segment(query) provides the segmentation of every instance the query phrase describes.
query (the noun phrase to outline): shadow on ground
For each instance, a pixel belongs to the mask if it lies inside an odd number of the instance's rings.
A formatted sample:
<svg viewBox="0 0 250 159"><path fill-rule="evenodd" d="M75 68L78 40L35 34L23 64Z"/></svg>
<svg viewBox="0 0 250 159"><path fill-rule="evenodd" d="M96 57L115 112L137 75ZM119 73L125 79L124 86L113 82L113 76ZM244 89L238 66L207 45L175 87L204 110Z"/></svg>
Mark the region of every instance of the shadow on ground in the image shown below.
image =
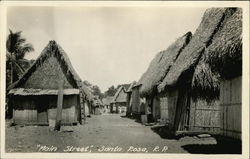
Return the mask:
<svg viewBox="0 0 250 159"><path fill-rule="evenodd" d="M138 123L142 124L140 118L140 116L130 116L122 115L119 117L124 118L125 118L133 120L137 123Z"/></svg>
<svg viewBox="0 0 250 159"><path fill-rule="evenodd" d="M151 130L159 135L161 138L166 139L176 139L176 140L180 137L173 135L173 133L172 133L168 130L168 126L154 126L150 128L152 129Z"/></svg>
<svg viewBox="0 0 250 159"><path fill-rule="evenodd" d="M191 144L187 145L181 146L182 148L190 153L197 154L241 154L241 145L237 145L219 144L201 145L202 144Z"/></svg>

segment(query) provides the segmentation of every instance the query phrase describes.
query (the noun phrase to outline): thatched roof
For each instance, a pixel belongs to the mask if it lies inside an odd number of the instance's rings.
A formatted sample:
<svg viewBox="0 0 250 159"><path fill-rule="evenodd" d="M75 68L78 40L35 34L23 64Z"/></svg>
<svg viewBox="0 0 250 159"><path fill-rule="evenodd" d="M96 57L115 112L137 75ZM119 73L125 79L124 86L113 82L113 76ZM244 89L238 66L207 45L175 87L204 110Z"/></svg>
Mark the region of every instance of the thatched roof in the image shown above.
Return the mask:
<svg viewBox="0 0 250 159"><path fill-rule="evenodd" d="M86 98L88 101L93 102L94 98L94 96L86 85L82 82L82 89L84 93L85 91Z"/></svg>
<svg viewBox="0 0 250 159"><path fill-rule="evenodd" d="M54 41L50 41L46 47L44 49L40 55L37 59L32 65L24 74L21 78L9 87L8 90L12 89L13 88L18 88L22 87L29 78L37 69L37 68L42 66L46 59L52 56L56 58L61 66L64 73L67 78L67 80L71 83L74 88L82 88L81 79L76 72L73 67L67 55L63 49Z"/></svg>
<svg viewBox="0 0 250 159"><path fill-rule="evenodd" d="M126 102L126 100L125 93L126 95L125 88L122 86L120 86L114 96L112 101L111 102L111 103L122 102ZM125 94L122 94L123 93Z"/></svg>
<svg viewBox="0 0 250 159"><path fill-rule="evenodd" d="M185 80L184 76L191 73L189 72L193 72L202 55L202 54L207 46L209 46L215 33L216 33L219 28L225 17L226 12L227 8L211 8L206 10L204 14L201 22L199 26L196 30L190 42L183 50L176 61L171 68L161 84L158 87L158 91L161 92L165 90L166 86L171 87L173 87L179 83L176 82L180 82L181 76L183 80Z"/></svg>
<svg viewBox="0 0 250 159"><path fill-rule="evenodd" d="M147 70L143 75L140 80L139 80L142 85L140 89L140 95L143 96L149 96L153 94L156 90L157 85L161 82L166 75L178 56L182 49L187 45L190 40L192 35L191 32L189 32L179 38L165 50L158 53L151 62Z"/></svg>
<svg viewBox="0 0 250 159"><path fill-rule="evenodd" d="M209 56L213 55L217 55L213 53L212 54L209 52L210 48L214 48L213 44L217 44L219 43L215 40L216 38L221 36L221 32L231 18L233 18L232 15L235 14L236 8L231 8L226 10L225 15L220 27L219 26L218 30L213 37L211 43L205 50L195 69L192 80L192 84L191 93L193 99L202 98L208 101L208 102L214 99L218 99L219 97L220 76L217 71L213 71L210 64L208 64ZM220 68L220 66L217 67Z"/></svg>
<svg viewBox="0 0 250 159"><path fill-rule="evenodd" d="M237 8L236 12L227 20L219 32L214 38L212 43L208 48L206 51L207 56L207 60L212 69L212 71L217 72L221 75L221 78L229 79L238 76L242 74L242 10L241 8Z"/></svg>
<svg viewBox="0 0 250 159"><path fill-rule="evenodd" d="M136 85L136 81L133 81L129 86L126 92L128 93L132 92L132 87L133 89L134 85Z"/></svg>
<svg viewBox="0 0 250 159"><path fill-rule="evenodd" d="M111 102L113 98L113 96L108 96L104 98L103 97L102 101L104 105L110 105Z"/></svg>
<svg viewBox="0 0 250 159"><path fill-rule="evenodd" d="M18 95L24 96L33 95L56 95L58 94L58 90L54 90L42 89L30 89L20 88L16 88L11 90L10 89L9 94ZM70 95L79 94L79 89L64 89L63 92L64 95Z"/></svg>
<svg viewBox="0 0 250 159"><path fill-rule="evenodd" d="M218 74L212 71L211 70L210 66L205 62L205 56L202 56L202 57L199 61L195 69L192 79L191 92L191 96L193 100L195 100L199 98L204 99L208 102L212 101L212 100L220 98L219 97L219 91L220 79Z"/></svg>

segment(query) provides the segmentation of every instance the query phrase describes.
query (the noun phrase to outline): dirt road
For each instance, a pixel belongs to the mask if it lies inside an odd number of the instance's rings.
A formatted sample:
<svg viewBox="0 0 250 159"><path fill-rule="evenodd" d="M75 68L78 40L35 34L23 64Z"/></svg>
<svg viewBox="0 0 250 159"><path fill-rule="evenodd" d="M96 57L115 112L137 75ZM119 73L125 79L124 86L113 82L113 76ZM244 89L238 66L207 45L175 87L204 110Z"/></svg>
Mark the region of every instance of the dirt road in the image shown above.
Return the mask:
<svg viewBox="0 0 250 159"><path fill-rule="evenodd" d="M73 126L63 126L60 132L50 131L48 126L23 126L25 127L16 126L6 127L6 152L91 152L138 153L192 153L192 148L189 149L188 145L199 147L199 145L203 145L203 153L209 152L210 149L216 144L216 140L211 137L206 138L188 137L177 139L168 138L158 134L160 134L161 129L155 126L145 126L131 119L115 114L103 114L105 115L93 116L87 119L87 123L83 125Z"/></svg>

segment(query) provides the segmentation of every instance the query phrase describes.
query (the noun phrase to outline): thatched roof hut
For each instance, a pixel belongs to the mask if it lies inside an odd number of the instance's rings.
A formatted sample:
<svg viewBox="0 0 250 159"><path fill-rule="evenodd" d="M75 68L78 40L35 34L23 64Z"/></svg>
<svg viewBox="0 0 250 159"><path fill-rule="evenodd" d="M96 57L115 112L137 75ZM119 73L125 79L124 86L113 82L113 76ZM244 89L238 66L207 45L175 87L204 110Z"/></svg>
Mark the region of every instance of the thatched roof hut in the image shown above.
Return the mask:
<svg viewBox="0 0 250 159"><path fill-rule="evenodd" d="M54 41L50 41L37 59L33 64L24 74L19 80L9 87L9 96L11 99L10 105L13 106L14 112L14 120L15 122L27 124L27 123L40 124L48 124L48 120L55 118L57 106L57 97L59 88L63 83L63 99L62 122L65 123L72 123L81 122L81 107L83 107L83 101L86 96L86 92L82 91L82 87L81 80L74 69L68 57L62 48Z"/></svg>
<svg viewBox="0 0 250 159"><path fill-rule="evenodd" d="M193 130L206 130L210 131L206 126L213 127L212 131L219 128L219 104L220 77L218 73L213 71L210 65L206 61L207 54L206 50L214 43L214 38L219 35L221 30L236 10L235 8L211 8L206 10L199 26L196 30L189 44L184 48L164 79L161 84L158 85L158 92L163 93L167 92L167 96L171 102L167 103L171 114L170 121L171 129L181 131L185 131L187 126ZM201 119L199 114L203 114L203 117L208 120ZM192 121L198 121L193 123Z"/></svg>
<svg viewBox="0 0 250 159"><path fill-rule="evenodd" d="M203 82L205 87L211 88L211 86L215 87L219 84L213 84L209 86L205 84L205 80L214 81L216 82L216 75L212 75L212 72L208 69L204 72L204 68L208 68L207 65L202 63L203 59L202 55L203 55L205 49L211 44L213 37L221 26L226 17L232 10L231 8L210 8L212 9L207 9L203 16L202 20L199 26L193 35L193 37L189 44L185 47L174 64L169 71L169 72L162 82L158 87L159 92L165 91L166 87L175 87L180 82L186 79L186 75L191 75L191 79L196 66L201 59L201 61L197 68L195 74L195 78L198 80L193 80L193 86L194 85L199 85L195 83L196 81ZM208 78L202 78L205 74ZM188 81L191 83L192 81Z"/></svg>
<svg viewBox="0 0 250 159"><path fill-rule="evenodd" d="M121 110L121 108L125 108L127 105L127 94L125 88L122 86L120 86L116 92L111 102L110 112L113 113L115 111L117 113L119 113Z"/></svg>
<svg viewBox="0 0 250 159"><path fill-rule="evenodd" d="M124 87L122 86L120 87L119 87L113 98L112 102L110 103L124 103L125 102L126 103L127 102L126 95L125 91L126 93L126 91Z"/></svg>
<svg viewBox="0 0 250 159"><path fill-rule="evenodd" d="M141 83L142 85L140 89L140 95L143 96L152 96L157 91L156 88L158 84L162 81L177 58L184 47L188 44L190 40L192 35L191 32L186 33L186 34L179 38L165 50L158 53L155 57L151 62L147 70L143 75L139 81L140 85Z"/></svg>
<svg viewBox="0 0 250 159"><path fill-rule="evenodd" d="M108 96L104 98L103 97L102 101L104 105L109 106L110 105L112 100L113 100L113 96Z"/></svg>
<svg viewBox="0 0 250 159"><path fill-rule="evenodd" d="M54 41L50 41L48 45L45 48L37 59L32 65L24 74L21 78L8 88L9 89L15 88L20 86L26 83L28 79L29 80L32 80L32 88L42 87L43 88L58 89L59 82L61 82L60 80L50 80L51 77L48 76L46 79L41 81L40 79L43 79L43 76L38 76L44 74L39 74L39 71L37 71L36 79L30 79L29 77L36 71L38 67L42 65L45 60L49 57L52 56L56 57L64 73L67 77L69 83L65 82L65 88L69 87L68 83L72 85L76 88L81 88L81 79L76 72L73 67L67 55L63 49ZM51 68L47 68L48 73L54 71L51 69L56 69L58 68L49 67ZM58 79L61 79L61 77L58 77ZM49 81L54 81L52 82L47 82Z"/></svg>

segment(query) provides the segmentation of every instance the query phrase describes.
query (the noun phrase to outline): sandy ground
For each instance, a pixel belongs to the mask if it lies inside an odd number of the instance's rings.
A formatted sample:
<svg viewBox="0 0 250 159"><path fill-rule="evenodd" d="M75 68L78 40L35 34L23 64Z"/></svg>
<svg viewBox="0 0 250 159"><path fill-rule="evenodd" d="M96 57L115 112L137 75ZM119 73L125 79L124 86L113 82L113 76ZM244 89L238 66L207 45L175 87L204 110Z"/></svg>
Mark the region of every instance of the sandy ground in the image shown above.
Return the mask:
<svg viewBox="0 0 250 159"><path fill-rule="evenodd" d="M48 126L8 126L10 121L6 121L6 152L99 152L130 153L134 152L139 153L227 153L229 151L222 150L216 145L216 141L213 137L201 138L194 136L188 136L176 139L162 135L162 128L155 126L145 126L131 119L115 114L103 114L105 115L93 116L87 119L87 123L83 125L73 126L63 126L60 132L51 131ZM233 153L230 149L229 153Z"/></svg>

